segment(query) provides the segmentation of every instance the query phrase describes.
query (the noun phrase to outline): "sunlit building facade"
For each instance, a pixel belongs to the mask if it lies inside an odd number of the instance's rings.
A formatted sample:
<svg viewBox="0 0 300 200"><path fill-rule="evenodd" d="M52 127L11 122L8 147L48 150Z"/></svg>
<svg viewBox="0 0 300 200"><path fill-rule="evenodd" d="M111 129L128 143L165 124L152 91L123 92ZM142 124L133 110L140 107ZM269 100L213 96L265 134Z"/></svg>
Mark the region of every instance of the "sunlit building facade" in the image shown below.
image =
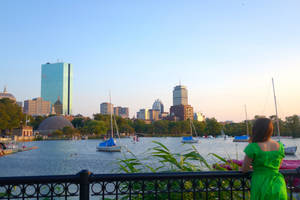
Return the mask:
<svg viewBox="0 0 300 200"><path fill-rule="evenodd" d="M198 113L194 113L194 120L199 121L200 122L205 121L205 116L200 112L196 112Z"/></svg>
<svg viewBox="0 0 300 200"><path fill-rule="evenodd" d="M119 107L114 107L114 115L119 116L123 118L129 118L129 108L127 107L123 107L117 106Z"/></svg>
<svg viewBox="0 0 300 200"><path fill-rule="evenodd" d="M177 105L175 106L171 106L170 111L170 116L173 117L175 121L180 120L180 121L185 120L193 120L194 118L193 107L189 105Z"/></svg>
<svg viewBox="0 0 300 200"><path fill-rule="evenodd" d="M113 114L113 104L106 102L102 103L100 105L100 113L104 115Z"/></svg>
<svg viewBox="0 0 300 200"><path fill-rule="evenodd" d="M26 114L34 116L46 116L50 114L51 110L51 106L49 101L45 101L40 97L29 100L25 100L24 102L24 106L23 110Z"/></svg>
<svg viewBox="0 0 300 200"><path fill-rule="evenodd" d="M52 106L59 98L62 104L62 111L64 115L72 115L72 102L73 80L73 65L69 63L59 62L61 63L50 63L42 64L41 85L41 97L46 101L50 101Z"/></svg>
<svg viewBox="0 0 300 200"><path fill-rule="evenodd" d="M148 113L149 111L149 120L154 121L161 119L160 118L160 111L159 110L149 109Z"/></svg>
<svg viewBox="0 0 300 200"><path fill-rule="evenodd" d="M138 113L137 111L137 119L144 120L149 120L150 118L149 114L149 110L147 109L140 109Z"/></svg>

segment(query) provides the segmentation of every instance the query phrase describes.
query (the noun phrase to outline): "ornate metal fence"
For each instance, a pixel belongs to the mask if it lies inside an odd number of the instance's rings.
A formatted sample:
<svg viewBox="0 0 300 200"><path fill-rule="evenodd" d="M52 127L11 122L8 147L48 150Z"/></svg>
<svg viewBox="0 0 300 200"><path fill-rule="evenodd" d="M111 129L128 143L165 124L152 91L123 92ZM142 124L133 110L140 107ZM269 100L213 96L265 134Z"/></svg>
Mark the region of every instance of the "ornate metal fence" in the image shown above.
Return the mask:
<svg viewBox="0 0 300 200"><path fill-rule="evenodd" d="M150 199L182 199L186 200L193 199L250 199L250 174L244 174L240 172L226 171L196 172L168 173L148 173L126 174L92 174L86 170L84 170L75 175L49 176L35 177L14 177L0 178L0 199L40 199L44 200L61 199L78 199L82 200L95 199L100 199L104 200L113 199ZM297 199L298 192L300 192L300 167L296 170L289 170L281 171L285 177L288 191L289 199Z"/></svg>

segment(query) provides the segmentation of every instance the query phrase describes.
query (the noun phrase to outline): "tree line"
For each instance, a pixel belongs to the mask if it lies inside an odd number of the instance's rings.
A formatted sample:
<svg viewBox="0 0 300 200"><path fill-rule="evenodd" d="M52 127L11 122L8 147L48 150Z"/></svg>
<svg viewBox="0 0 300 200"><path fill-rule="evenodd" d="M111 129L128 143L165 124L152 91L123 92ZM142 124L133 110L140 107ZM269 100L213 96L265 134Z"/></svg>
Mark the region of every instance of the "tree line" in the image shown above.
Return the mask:
<svg viewBox="0 0 300 200"><path fill-rule="evenodd" d="M120 133L138 133L150 136L174 136L191 135L206 136L210 135L215 136L221 135L223 131L226 135L233 136L247 135L247 123L248 125L248 132L251 134L252 127L255 120L258 116L251 120L240 122L225 123L219 122L214 118L206 118L203 122L195 121L177 121L159 120L148 123L143 120L136 119L132 120L116 116L114 117ZM78 118L74 119L72 123L77 130L82 134L89 134L93 133L97 135L106 135L111 132L110 117L109 115L94 114L94 119ZM300 137L300 118L296 115L285 117L285 121L279 119L280 136L285 136ZM275 116L268 117L271 119L274 125L274 135L277 135L277 125Z"/></svg>
<svg viewBox="0 0 300 200"><path fill-rule="evenodd" d="M218 122L215 118L206 118L204 122L194 121L176 121L160 120L147 123L145 121L136 119L125 119L118 116L114 116L114 123L116 123L120 133L125 133L130 134L137 133L152 136L180 136L194 134L192 135L205 136L210 135L214 136L221 135L222 130L226 135L233 136L245 135L247 132L247 126L245 121L236 123L235 122L227 123ZM3 135L9 135L13 129L22 127L26 123L26 119L28 120L28 124L36 130L41 122L48 117L36 116L38 117L27 116L22 113L22 108L9 99L0 99L0 132ZM53 134L60 135L89 135L93 134L97 136L102 136L107 135L111 132L110 115L94 114L93 119L84 117L75 117L72 121L74 128L66 127L62 130L58 130ZM285 121L279 118L279 123L281 134L281 136L287 136L300 137L300 121L297 115L285 117ZM269 118L274 122L274 134L277 134L276 116L270 116ZM249 134L251 132L252 126L257 116L252 120L247 121Z"/></svg>

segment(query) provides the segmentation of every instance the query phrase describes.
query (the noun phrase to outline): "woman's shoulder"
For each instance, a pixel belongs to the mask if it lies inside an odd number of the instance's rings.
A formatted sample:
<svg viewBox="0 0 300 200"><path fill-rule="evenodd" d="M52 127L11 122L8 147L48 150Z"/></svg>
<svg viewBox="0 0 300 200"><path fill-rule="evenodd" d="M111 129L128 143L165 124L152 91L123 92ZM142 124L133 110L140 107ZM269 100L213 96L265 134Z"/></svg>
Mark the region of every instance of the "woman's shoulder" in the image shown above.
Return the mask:
<svg viewBox="0 0 300 200"><path fill-rule="evenodd" d="M251 158L254 158L255 154L257 154L257 143L252 143L254 142L250 143L245 147L244 151L247 156Z"/></svg>
<svg viewBox="0 0 300 200"><path fill-rule="evenodd" d="M273 145L276 145L279 151L280 150L284 148L284 147L283 143L280 141L272 140Z"/></svg>

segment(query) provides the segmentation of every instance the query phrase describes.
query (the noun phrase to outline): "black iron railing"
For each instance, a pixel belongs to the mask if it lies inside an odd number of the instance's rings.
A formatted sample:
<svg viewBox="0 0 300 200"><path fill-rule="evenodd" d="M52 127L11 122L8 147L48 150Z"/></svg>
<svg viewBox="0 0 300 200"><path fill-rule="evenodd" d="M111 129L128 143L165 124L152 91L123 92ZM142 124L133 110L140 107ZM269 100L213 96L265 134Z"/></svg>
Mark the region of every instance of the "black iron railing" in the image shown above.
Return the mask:
<svg viewBox="0 0 300 200"><path fill-rule="evenodd" d="M250 195L250 174L244 174L240 172L228 171L194 172L170 173L147 173L125 174L92 174L86 170L84 170L75 175L22 177L8 177L0 178L0 199L39 199L43 200L56 199L78 199L82 200L95 199L100 199L104 200L111 199L177 199L249 199ZM300 191L300 168L293 170L285 170L280 172L285 176L287 186L289 199L297 199Z"/></svg>

